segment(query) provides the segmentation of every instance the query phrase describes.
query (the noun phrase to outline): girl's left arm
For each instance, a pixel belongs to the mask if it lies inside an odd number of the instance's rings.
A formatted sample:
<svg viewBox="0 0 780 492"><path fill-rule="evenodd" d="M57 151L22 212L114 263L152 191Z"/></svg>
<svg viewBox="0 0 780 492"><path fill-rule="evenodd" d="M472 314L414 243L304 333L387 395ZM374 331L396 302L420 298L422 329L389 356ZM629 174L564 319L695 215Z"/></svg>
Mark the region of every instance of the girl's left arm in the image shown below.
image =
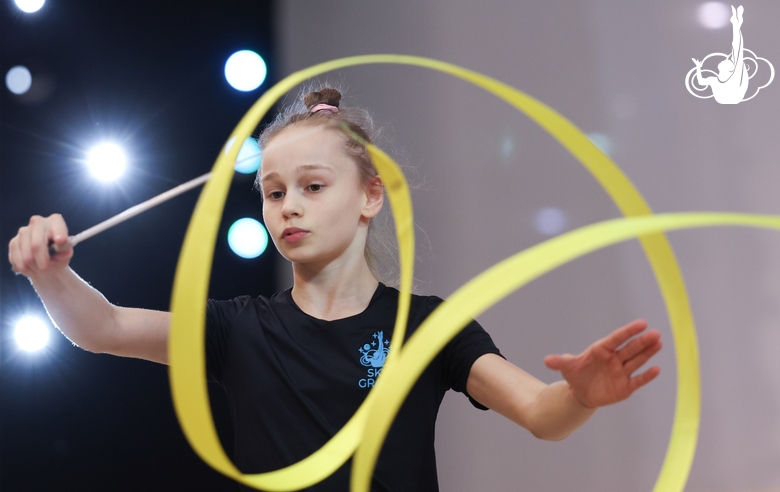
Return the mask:
<svg viewBox="0 0 780 492"><path fill-rule="evenodd" d="M644 320L636 320L593 344L580 354L549 355L545 359L545 364L550 368L561 372L564 380L548 385L495 354L482 355L472 366L467 383L467 392L476 400L529 430L536 437L548 440L562 440L588 420L596 408L624 400L659 374L661 369L655 366L638 375L632 374L661 349L660 333L654 329L637 336L648 327Z"/></svg>

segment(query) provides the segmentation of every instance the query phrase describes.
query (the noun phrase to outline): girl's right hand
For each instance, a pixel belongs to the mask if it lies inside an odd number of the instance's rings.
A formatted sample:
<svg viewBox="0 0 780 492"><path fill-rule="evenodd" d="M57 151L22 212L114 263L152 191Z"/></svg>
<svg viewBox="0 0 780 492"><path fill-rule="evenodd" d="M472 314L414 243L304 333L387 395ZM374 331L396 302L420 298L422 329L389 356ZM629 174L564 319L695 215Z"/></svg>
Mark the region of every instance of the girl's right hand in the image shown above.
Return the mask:
<svg viewBox="0 0 780 492"><path fill-rule="evenodd" d="M49 255L49 246L64 246L68 241L68 227L60 214L54 214L47 217L35 216L31 217L28 225L19 229L18 234L9 242L9 260L12 266L12 270L18 274L22 274L30 278L53 274L67 267L73 255L72 247L63 250L53 257Z"/></svg>

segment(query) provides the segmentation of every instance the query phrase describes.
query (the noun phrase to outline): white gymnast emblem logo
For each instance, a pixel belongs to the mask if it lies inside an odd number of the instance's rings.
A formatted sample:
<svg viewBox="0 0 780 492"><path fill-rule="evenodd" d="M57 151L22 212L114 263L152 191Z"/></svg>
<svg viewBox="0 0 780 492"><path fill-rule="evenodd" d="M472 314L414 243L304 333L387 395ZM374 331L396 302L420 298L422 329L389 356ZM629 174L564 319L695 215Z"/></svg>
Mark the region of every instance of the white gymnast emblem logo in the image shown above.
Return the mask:
<svg viewBox="0 0 780 492"><path fill-rule="evenodd" d="M730 19L733 28L732 49L731 54L715 53L708 55L702 60L692 59L695 65L687 74L685 82L687 90L696 97L701 98L714 97L719 104L737 104L751 99L756 96L761 89L769 85L774 77L774 66L767 60L758 56L753 52L745 47L741 31L744 9L742 5L736 9L732 6L732 15ZM769 78L765 84L757 87L749 97L745 97L748 89L749 81L758 73L759 61L765 62L769 69ZM702 69L703 64L710 58L722 59L717 65L718 73L708 69ZM706 92L709 87L713 93L704 96L696 93ZM715 76L703 77L701 73L707 73Z"/></svg>

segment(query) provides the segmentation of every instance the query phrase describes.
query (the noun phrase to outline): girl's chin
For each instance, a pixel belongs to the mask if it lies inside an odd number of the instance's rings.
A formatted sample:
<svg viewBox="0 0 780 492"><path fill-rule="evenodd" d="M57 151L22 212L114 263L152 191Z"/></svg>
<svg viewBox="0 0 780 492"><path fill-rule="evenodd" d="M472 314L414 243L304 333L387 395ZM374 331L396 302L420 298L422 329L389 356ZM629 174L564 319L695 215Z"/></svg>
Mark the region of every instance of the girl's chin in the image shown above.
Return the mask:
<svg viewBox="0 0 780 492"><path fill-rule="evenodd" d="M282 255L291 262L293 267L314 271L318 271L324 268L334 261L337 258L320 255L316 256L312 255L302 254L298 251L292 252L289 251Z"/></svg>
<svg viewBox="0 0 780 492"><path fill-rule="evenodd" d="M302 253L301 251L292 250L284 251L285 252L280 251L280 254L289 261L295 265L305 266L317 263L319 259L309 254Z"/></svg>

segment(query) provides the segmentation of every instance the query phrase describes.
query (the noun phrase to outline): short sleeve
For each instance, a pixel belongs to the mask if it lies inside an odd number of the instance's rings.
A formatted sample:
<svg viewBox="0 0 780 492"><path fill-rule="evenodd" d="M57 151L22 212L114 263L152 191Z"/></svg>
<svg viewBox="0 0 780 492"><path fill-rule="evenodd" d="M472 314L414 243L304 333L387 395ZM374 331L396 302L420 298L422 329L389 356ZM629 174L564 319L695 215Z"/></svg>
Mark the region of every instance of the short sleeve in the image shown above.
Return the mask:
<svg viewBox="0 0 780 492"><path fill-rule="evenodd" d="M466 391L467 383L471 368L474 362L483 355L491 353L503 357L490 336L477 321L472 321L446 345L442 352L444 367L444 376L449 387L458 392L464 393L475 407L486 411L488 409L472 398ZM440 298L433 296L428 299L429 313L444 301Z"/></svg>
<svg viewBox="0 0 780 492"><path fill-rule="evenodd" d="M240 312L247 304L250 299L247 295L229 300L215 300L211 299L207 300L206 317L206 358L207 374L210 380L221 382L232 324Z"/></svg>

